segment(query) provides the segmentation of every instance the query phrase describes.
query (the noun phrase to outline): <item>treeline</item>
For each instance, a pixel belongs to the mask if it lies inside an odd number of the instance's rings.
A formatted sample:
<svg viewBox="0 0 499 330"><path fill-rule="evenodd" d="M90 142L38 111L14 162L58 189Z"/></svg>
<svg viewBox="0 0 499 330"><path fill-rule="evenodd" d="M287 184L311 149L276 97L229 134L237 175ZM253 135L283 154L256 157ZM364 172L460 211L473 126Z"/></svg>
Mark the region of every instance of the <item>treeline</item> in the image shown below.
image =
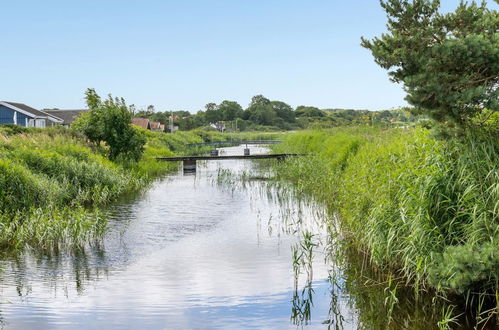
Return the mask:
<svg viewBox="0 0 499 330"><path fill-rule="evenodd" d="M133 116L145 118L164 124L168 124L171 116L173 116L174 124L181 130L189 130L212 125L222 127L227 131L264 130L290 130L314 127L331 127L355 125L404 125L404 123L415 122L416 118L404 109L376 111L344 109L321 109L311 106L299 106L294 108L282 101L272 101L262 95L255 95L245 110L238 102L225 100L219 104L209 103L201 110L194 114L184 110L178 111L156 111L152 105L145 110L137 111Z"/></svg>

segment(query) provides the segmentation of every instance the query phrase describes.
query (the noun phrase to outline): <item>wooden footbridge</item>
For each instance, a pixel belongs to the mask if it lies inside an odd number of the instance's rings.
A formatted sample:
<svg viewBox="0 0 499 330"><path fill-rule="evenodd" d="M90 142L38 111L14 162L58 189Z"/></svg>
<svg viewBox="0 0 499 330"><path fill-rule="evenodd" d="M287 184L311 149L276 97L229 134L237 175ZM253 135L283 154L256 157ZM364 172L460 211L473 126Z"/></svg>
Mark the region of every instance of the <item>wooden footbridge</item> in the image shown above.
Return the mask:
<svg viewBox="0 0 499 330"><path fill-rule="evenodd" d="M188 147L207 146L229 145L259 145L278 144L283 142L279 140L228 140L226 141L207 142L199 143L195 143L187 144Z"/></svg>
<svg viewBox="0 0 499 330"><path fill-rule="evenodd" d="M183 167L184 171L196 171L196 162L199 160L224 160L239 159L237 160L246 159L276 159L281 160L287 157L291 157L300 156L297 154L263 154L249 155L249 153L245 151L245 155L223 155L219 156L218 153L213 153L209 156L190 156L168 157L159 157L155 159L158 161L168 161L172 162L181 161L183 162Z"/></svg>

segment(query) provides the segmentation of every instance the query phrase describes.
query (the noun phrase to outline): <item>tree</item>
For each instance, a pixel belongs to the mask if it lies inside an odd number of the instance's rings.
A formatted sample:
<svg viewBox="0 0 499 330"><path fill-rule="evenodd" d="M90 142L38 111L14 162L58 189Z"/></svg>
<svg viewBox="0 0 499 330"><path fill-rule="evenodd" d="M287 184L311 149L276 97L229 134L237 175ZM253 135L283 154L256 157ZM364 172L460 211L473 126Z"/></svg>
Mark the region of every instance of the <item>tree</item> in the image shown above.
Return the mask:
<svg viewBox="0 0 499 330"><path fill-rule="evenodd" d="M143 153L144 147L146 141L145 136L131 125L132 111L126 104L123 98L113 98L110 94L107 100L102 101L93 88L85 92L87 104L89 111L85 114L77 119L73 126L74 129L81 132L91 141L99 145L101 142L105 142L109 147L109 158L114 161L119 157L130 160L138 161Z"/></svg>
<svg viewBox="0 0 499 330"><path fill-rule="evenodd" d="M295 112L297 117L322 117L326 116L325 112L315 107L309 106L298 106Z"/></svg>
<svg viewBox="0 0 499 330"><path fill-rule="evenodd" d="M221 113L222 120L228 121L232 121L239 117L243 116L242 115L243 109L237 102L225 100L218 106L218 111L222 112Z"/></svg>
<svg viewBox="0 0 499 330"><path fill-rule="evenodd" d="M208 122L209 123L215 123L219 121L223 120L221 113L218 109L218 107L216 103L209 103L205 105L206 112L205 113L205 118Z"/></svg>
<svg viewBox="0 0 499 330"><path fill-rule="evenodd" d="M436 0L388 0L380 2L388 17L388 32L371 40L362 39L362 46L371 50L377 64L388 70L392 81L403 84L407 94L406 100L421 112L441 122L455 123L462 128L486 108L494 112L499 111L499 94L497 88L499 84L499 12L487 8L484 1L480 6L474 1L470 4L462 2L454 12L446 14L439 13L440 2Z"/></svg>
<svg viewBox="0 0 499 330"><path fill-rule="evenodd" d="M285 103L280 101L271 101L270 105L271 105L273 109L279 118L281 118L284 122L291 123L295 122L295 113L292 107Z"/></svg>
<svg viewBox="0 0 499 330"><path fill-rule="evenodd" d="M252 98L250 105L247 110L246 118L247 118L256 124L263 125L274 125L278 117L275 111L271 105L271 101L262 95L257 95Z"/></svg>
<svg viewBox="0 0 499 330"><path fill-rule="evenodd" d="M264 106L270 104L270 100L266 98L262 95L255 95L257 96L253 96L251 101L249 107L256 105L260 105Z"/></svg>

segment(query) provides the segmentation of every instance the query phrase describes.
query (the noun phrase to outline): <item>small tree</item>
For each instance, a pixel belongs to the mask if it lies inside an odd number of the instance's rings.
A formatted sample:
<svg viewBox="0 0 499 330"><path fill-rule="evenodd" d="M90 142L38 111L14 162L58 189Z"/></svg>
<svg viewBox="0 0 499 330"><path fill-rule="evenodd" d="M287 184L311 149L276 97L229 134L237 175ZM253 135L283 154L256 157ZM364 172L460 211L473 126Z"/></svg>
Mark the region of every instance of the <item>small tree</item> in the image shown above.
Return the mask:
<svg viewBox="0 0 499 330"><path fill-rule="evenodd" d="M113 98L110 94L107 100L102 101L93 88L85 92L87 104L89 111L78 119L73 126L75 130L82 132L90 141L98 145L104 141L109 147L109 159L114 160L120 157L129 160L138 161L142 155L146 141L145 136L131 125L132 111L126 104L123 98Z"/></svg>
<svg viewBox="0 0 499 330"><path fill-rule="evenodd" d="M486 108L493 111L499 111L499 94L497 88L499 84L499 16L497 11L488 9L484 1L482 4L462 2L454 12L446 14L439 14L440 0L388 0L380 2L388 16L387 33L371 40L362 39L362 46L371 50L377 64L388 70L392 81L403 84L407 94L406 101L419 108L421 112L441 122L453 122L462 127Z"/></svg>

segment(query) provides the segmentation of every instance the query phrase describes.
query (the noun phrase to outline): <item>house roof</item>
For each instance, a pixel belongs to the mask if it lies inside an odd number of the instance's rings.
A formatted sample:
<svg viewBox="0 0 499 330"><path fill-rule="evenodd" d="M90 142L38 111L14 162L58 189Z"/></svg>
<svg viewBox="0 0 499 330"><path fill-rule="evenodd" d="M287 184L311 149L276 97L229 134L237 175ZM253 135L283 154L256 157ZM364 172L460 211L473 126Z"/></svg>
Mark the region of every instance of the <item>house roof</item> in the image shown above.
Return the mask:
<svg viewBox="0 0 499 330"><path fill-rule="evenodd" d="M53 116L55 116L63 120L63 124L64 124L68 125L73 123L81 114L89 110L87 109L63 110L60 110L56 109L58 110L45 110L43 111Z"/></svg>
<svg viewBox="0 0 499 330"><path fill-rule="evenodd" d="M152 129L160 129L161 123L159 122L150 122L151 128Z"/></svg>
<svg viewBox="0 0 499 330"><path fill-rule="evenodd" d="M56 116L47 113L43 111L38 110L21 103L2 101L0 104L2 104L12 109L26 114L27 115L37 118L46 118L51 117L51 118L56 120L57 121L62 121L62 119Z"/></svg>
<svg viewBox="0 0 499 330"><path fill-rule="evenodd" d="M132 118L131 124L141 127L145 129L150 129L151 127L149 120L150 119L144 118Z"/></svg>

